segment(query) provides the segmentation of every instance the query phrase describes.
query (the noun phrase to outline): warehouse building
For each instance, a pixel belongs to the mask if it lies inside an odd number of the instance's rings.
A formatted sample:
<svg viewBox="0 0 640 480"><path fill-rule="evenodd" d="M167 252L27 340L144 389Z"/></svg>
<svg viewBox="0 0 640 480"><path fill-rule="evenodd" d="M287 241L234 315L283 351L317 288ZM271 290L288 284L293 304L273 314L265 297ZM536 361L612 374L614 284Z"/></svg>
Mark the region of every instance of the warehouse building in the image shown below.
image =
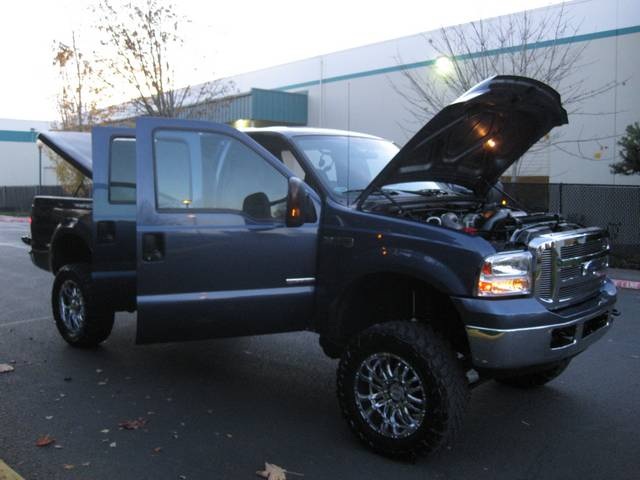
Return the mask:
<svg viewBox="0 0 640 480"><path fill-rule="evenodd" d="M435 85L451 74L451 62L434 48L428 39L442 36L440 30L409 36L328 54L231 77L240 93L219 102L189 106L181 116L223 122L236 127L278 125L303 125L359 131L391 139L402 146L422 125L415 118L411 102L412 93L407 74ZM506 178L521 182L623 185L640 185L640 176L611 175L609 164L620 160L617 142L628 124L640 120L640 64L637 60L640 47L640 6L636 0L575 0L561 5L555 5L527 12L528 18L533 26L562 14L575 29L554 38L543 35L526 45L511 44L501 49L468 52L456 60L466 62L499 57L519 49L539 53L560 45L579 57L566 81L573 95L583 95L584 99L569 106L569 124L554 130L552 137L544 139L535 151L526 155L515 170L508 172ZM23 158L4 151L11 141L0 143L0 167L5 171L9 161L15 172L9 177L2 175L0 185L21 183L38 184L37 146L30 140L23 147L31 152ZM38 125L6 128L12 131L23 131L24 139L32 139L31 129L45 128L44 121ZM444 29L448 32L460 31L472 33L473 25L467 24ZM44 167L43 183L53 181L51 167L48 163ZM503 22L506 16L483 21L485 25Z"/></svg>
<svg viewBox="0 0 640 480"><path fill-rule="evenodd" d="M640 185L640 175L631 176L611 175L609 164L620 160L616 143L628 124L640 120L640 63L637 58L640 47L640 4L635 0L579 0L527 12L532 24L562 13L577 30L555 39L542 37L526 46L531 50L550 49L553 43L567 45L581 56L568 81L580 84L579 91L588 98L569 108L569 124L557 129L549 147L527 155L521 162L517 180L539 182L632 185ZM306 125L360 131L389 138L402 146L421 125L415 123L407 97L411 95L404 72L410 71L416 76L423 75L426 81L441 82L440 55L427 40L441 34L437 31L414 35L320 56L232 77L240 91L250 92L257 87L261 89L306 95L308 103ZM261 125L264 121L256 110L245 116L227 120L234 126ZM494 52L471 52L466 58L475 59L490 54L495 56ZM504 54L520 46L504 47ZM495 18L486 20L485 24L502 21ZM593 95L586 93L601 89L606 91ZM461 29L470 29L471 25L462 25Z"/></svg>
<svg viewBox="0 0 640 480"><path fill-rule="evenodd" d="M51 128L51 122L7 119L0 119L0 186L51 185L56 183L55 169L48 156L39 149L36 142L37 132Z"/></svg>

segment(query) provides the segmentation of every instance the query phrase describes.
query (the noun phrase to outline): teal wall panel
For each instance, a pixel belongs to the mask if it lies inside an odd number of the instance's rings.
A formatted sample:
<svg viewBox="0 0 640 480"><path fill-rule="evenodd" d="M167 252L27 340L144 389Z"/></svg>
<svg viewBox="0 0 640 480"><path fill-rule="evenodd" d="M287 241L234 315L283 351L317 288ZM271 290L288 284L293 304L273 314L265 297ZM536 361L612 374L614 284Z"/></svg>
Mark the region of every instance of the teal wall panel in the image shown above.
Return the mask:
<svg viewBox="0 0 640 480"><path fill-rule="evenodd" d="M4 130L0 130L0 142L23 142L32 143L36 142L37 132L33 131L24 131Z"/></svg>

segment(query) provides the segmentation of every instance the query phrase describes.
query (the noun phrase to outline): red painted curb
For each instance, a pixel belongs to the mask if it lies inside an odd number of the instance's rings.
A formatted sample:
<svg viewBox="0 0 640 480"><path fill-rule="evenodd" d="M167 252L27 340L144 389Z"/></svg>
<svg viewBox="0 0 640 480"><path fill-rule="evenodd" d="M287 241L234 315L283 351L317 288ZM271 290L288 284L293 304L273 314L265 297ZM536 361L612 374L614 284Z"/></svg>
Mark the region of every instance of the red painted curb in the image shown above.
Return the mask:
<svg viewBox="0 0 640 480"><path fill-rule="evenodd" d="M624 280L616 279L612 279L613 283L619 288L626 289L633 289L640 290L640 281Z"/></svg>
<svg viewBox="0 0 640 480"><path fill-rule="evenodd" d="M13 223L28 223L28 217L17 217L0 215L0 222Z"/></svg>

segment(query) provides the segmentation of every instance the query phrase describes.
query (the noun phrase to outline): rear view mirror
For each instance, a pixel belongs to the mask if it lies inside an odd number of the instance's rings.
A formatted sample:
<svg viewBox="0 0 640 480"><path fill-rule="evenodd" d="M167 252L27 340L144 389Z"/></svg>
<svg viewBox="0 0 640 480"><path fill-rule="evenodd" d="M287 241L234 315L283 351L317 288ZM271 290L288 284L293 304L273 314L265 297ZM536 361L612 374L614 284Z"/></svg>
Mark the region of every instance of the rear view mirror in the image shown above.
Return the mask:
<svg viewBox="0 0 640 480"><path fill-rule="evenodd" d="M289 180L287 202L286 227L298 227L306 223L311 223L317 220L315 208L310 198L303 181L296 177L290 177Z"/></svg>

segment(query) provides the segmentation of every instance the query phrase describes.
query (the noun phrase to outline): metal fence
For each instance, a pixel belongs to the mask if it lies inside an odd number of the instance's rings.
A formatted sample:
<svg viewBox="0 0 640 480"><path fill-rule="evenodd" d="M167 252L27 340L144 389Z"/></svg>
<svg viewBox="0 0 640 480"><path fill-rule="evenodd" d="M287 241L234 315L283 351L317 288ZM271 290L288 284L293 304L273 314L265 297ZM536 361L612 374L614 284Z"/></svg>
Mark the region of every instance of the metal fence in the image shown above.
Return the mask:
<svg viewBox="0 0 640 480"><path fill-rule="evenodd" d="M557 212L570 221L590 226L599 226L608 230L612 245L613 262L616 266L640 268L640 186L595 185L587 184L563 184L503 183L504 191L516 199L530 210Z"/></svg>
<svg viewBox="0 0 640 480"><path fill-rule="evenodd" d="M44 195L65 196L64 190L59 186L0 186L0 211L6 212L25 213L30 212L33 197L37 195Z"/></svg>

